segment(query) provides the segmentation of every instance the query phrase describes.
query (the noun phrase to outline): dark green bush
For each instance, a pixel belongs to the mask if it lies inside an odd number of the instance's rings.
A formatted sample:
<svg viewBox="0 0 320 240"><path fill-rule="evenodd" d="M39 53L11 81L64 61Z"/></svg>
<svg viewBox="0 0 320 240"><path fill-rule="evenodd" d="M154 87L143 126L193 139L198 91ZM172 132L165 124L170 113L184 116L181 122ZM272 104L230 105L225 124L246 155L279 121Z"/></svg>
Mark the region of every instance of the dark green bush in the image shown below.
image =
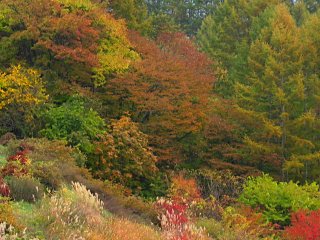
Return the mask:
<svg viewBox="0 0 320 240"><path fill-rule="evenodd" d="M60 106L51 108L42 114L43 120L45 123L45 128L40 131L40 134L45 137L52 140L54 139L67 140L70 145L79 147L80 150L86 153L90 153L94 150L91 141L95 139L97 135L103 133L105 125L104 120L99 116L97 112L92 109L87 109L83 100L76 96L71 98Z"/></svg>

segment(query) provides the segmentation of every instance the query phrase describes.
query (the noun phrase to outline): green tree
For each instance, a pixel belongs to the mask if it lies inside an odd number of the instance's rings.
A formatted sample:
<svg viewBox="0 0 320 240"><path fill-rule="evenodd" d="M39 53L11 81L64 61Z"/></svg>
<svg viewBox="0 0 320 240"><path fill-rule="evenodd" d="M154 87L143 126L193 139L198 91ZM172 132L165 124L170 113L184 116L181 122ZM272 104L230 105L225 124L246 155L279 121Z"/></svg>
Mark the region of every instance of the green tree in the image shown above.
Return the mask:
<svg viewBox="0 0 320 240"><path fill-rule="evenodd" d="M298 26L301 26L303 24L310 14L310 12L308 10L306 3L303 1L297 1L296 3L291 6L291 12L296 21Z"/></svg>
<svg viewBox="0 0 320 240"><path fill-rule="evenodd" d="M285 167L289 176L299 180L311 178L315 179L319 170L317 162L319 147L316 140L318 132L319 121L318 114L319 99L318 95L319 83L318 57L319 53L319 37L316 31L318 24L318 15L307 13L306 4L302 1L295 2L289 1L261 1L257 0L249 3L245 1L227 0L220 4L213 13L204 20L197 37L200 46L215 62L214 67L217 78L214 90L224 97L235 101L239 105L227 114L232 118L227 120L235 127L238 139L242 139L242 143L236 142L237 147L232 155L237 157L233 161L256 166L262 169L270 171L277 168Z"/></svg>
<svg viewBox="0 0 320 240"><path fill-rule="evenodd" d="M219 0L191 0L193 1L187 0L146 0L147 6L148 6L149 14L155 16L162 15L166 15L175 22L175 24L179 25L182 31L189 35L195 35L201 25L202 20L209 14L213 11L215 6L221 1Z"/></svg>
<svg viewBox="0 0 320 240"><path fill-rule="evenodd" d="M176 21L171 15L164 11L159 10L162 8L150 10L150 5L148 9L148 1L142 0L113 0L109 3L112 10L118 18L122 18L126 20L127 25L129 29L137 31L141 34L152 38L156 38L160 33L167 32L173 32L182 31L179 25Z"/></svg>
<svg viewBox="0 0 320 240"><path fill-rule="evenodd" d="M318 0L303 0L303 1L305 4L308 10L312 13L316 12L319 8L320 4L320 1Z"/></svg>
<svg viewBox="0 0 320 240"><path fill-rule="evenodd" d="M215 86L216 92L220 93L223 96L229 98L233 96L235 82L242 81L247 70L247 58L249 47L251 43L250 29L253 22L256 17L263 13L265 9L278 3L278 0L266 1L258 0L254 1L232 0L228 0L222 2L217 6L212 14L205 18L197 35L197 40L200 46L215 62L214 68L218 79Z"/></svg>
<svg viewBox="0 0 320 240"><path fill-rule="evenodd" d="M110 2L110 6L115 14L117 18L124 18L126 21L128 28L134 30L139 31L141 34L146 35L152 35L153 28L152 24L152 20L148 13L147 5L146 4L144 0L113 0Z"/></svg>
<svg viewBox="0 0 320 240"><path fill-rule="evenodd" d="M316 140L319 133L319 110L320 98L319 94L320 88L320 72L318 67L320 63L318 57L320 53L320 36L318 31L314 30L320 28L320 16L313 14L306 19L301 28L301 37L303 61L303 67L305 95L307 96L304 102L302 103L304 107L308 112L303 115L296 124L299 131L304 136L312 141L313 145L313 150L308 152L306 148L300 147L299 152L301 153L294 156L286 162L286 168L289 173L293 174L299 179L303 178L308 179L314 179L319 181L319 171L320 171L318 163L320 147L317 140ZM300 154L304 152L306 155Z"/></svg>
<svg viewBox="0 0 320 240"><path fill-rule="evenodd" d="M13 28L17 23L18 22L9 15L12 13L12 9L9 8L5 3L1 2L0 3L0 69L5 70L5 68L9 67L11 62L11 64L15 63L11 60L13 60L17 52L17 48L9 37L14 31ZM10 51L7 50L10 49Z"/></svg>

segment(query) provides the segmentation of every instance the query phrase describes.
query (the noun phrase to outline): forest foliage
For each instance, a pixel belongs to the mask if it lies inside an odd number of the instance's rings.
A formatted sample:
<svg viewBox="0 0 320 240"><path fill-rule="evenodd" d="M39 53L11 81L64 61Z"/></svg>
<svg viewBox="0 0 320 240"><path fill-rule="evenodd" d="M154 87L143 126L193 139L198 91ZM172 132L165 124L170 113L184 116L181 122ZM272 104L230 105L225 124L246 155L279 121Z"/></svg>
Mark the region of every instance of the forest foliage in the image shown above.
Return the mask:
<svg viewBox="0 0 320 240"><path fill-rule="evenodd" d="M320 127L320 0L252 0L80 0L0 0L0 239L75 239L106 239L159 239L174 240L209 239L233 240L244 239L319 239ZM128 226L130 234L122 229L122 225ZM137 219L138 223L124 218Z"/></svg>

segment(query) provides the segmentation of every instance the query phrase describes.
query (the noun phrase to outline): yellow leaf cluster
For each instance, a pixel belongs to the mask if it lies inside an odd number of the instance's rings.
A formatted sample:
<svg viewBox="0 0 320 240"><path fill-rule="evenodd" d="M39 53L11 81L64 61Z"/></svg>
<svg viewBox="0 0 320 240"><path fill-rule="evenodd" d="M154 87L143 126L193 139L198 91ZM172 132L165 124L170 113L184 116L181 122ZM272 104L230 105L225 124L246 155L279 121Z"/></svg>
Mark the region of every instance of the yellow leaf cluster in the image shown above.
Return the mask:
<svg viewBox="0 0 320 240"><path fill-rule="evenodd" d="M111 73L121 73L127 70L134 61L140 57L136 52L131 49L132 47L127 37L127 29L124 21L120 20L115 20L111 15L107 14L100 14L97 19L95 19L97 23L101 25L103 29L101 34L103 35L100 41L98 49L98 54L99 66L94 69L94 75L95 85L100 86L104 84L106 80L105 76Z"/></svg>
<svg viewBox="0 0 320 240"><path fill-rule="evenodd" d="M37 105L43 102L47 99L47 95L45 93L45 89L39 74L36 70L23 68L23 67L19 65L11 68L9 73L0 72L0 110L12 104L21 106L30 105Z"/></svg>

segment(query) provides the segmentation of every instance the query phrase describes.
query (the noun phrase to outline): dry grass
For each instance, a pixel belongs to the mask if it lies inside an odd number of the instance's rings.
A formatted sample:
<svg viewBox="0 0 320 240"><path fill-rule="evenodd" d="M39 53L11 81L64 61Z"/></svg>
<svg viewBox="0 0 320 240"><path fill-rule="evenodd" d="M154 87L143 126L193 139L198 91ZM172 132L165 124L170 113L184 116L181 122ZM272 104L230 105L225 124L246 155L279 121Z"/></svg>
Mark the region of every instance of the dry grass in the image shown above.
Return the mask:
<svg viewBox="0 0 320 240"><path fill-rule="evenodd" d="M91 240L101 240L103 239L116 240L164 240L164 239L159 232L155 230L151 227L133 222L126 219L112 218L106 221L103 229L92 229L87 235L86 239Z"/></svg>
<svg viewBox="0 0 320 240"><path fill-rule="evenodd" d="M0 223L0 240L40 240L37 238L30 238L23 232L19 234L16 231L13 226L9 225L5 222L1 222L3 223Z"/></svg>
<svg viewBox="0 0 320 240"><path fill-rule="evenodd" d="M88 240L137 240L159 240L163 239L160 232L150 226L134 222L124 218L120 218L113 216L104 210L103 205L97 194L92 194L85 186L78 183L72 183L72 188L64 187L57 192L49 196L44 197L40 202L35 212L34 221L29 223L29 228L30 234L37 232L41 232L42 238L47 239L79 240L83 239Z"/></svg>

